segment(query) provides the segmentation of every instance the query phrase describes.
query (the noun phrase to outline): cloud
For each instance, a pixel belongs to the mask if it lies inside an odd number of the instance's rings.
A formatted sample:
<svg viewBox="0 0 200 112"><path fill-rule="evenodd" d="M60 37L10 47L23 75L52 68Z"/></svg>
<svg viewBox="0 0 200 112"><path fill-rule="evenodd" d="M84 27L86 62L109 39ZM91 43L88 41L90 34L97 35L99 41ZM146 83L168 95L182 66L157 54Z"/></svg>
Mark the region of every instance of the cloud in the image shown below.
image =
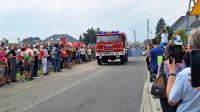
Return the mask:
<svg viewBox="0 0 200 112"><path fill-rule="evenodd" d="M150 25L153 33L157 22L159 18L163 17L166 21L169 26L178 19L178 17L185 14L187 8L188 2L180 0L179 1L169 0L122 0L124 1L118 0L0 0L0 19L1 17L0 25L0 37L7 37L11 38L33 36L39 36L43 38L51 35L55 33L67 33L73 36L78 38L81 33L87 30L87 28L94 26L95 27L99 27L103 30L120 30L126 32L129 37L129 39L133 40L133 33L131 29L135 29L139 40L141 41L145 39L146 35L146 20L150 18Z"/></svg>

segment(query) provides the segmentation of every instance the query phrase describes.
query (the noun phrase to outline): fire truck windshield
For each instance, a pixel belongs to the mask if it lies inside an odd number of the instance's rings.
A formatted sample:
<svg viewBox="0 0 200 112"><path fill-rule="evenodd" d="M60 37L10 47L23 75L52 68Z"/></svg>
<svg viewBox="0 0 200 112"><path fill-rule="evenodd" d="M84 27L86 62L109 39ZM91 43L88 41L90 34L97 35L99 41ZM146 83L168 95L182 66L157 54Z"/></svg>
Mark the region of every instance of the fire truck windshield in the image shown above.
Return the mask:
<svg viewBox="0 0 200 112"><path fill-rule="evenodd" d="M107 42L120 41L120 35L113 35L109 36L97 36L97 42Z"/></svg>

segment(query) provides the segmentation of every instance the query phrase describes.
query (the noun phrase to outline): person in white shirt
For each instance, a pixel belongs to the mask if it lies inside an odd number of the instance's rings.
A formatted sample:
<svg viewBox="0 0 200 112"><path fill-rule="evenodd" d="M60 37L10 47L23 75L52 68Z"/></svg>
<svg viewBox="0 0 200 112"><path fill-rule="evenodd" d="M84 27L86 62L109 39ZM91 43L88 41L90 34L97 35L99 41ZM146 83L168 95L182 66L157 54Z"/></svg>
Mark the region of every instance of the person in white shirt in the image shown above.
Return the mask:
<svg viewBox="0 0 200 112"><path fill-rule="evenodd" d="M32 68L32 60L34 55L33 50L32 50L30 45L28 45L26 50L25 53L25 62L24 60L25 67L24 65L25 69L25 76L27 80L31 80L32 78L32 74L31 70Z"/></svg>
<svg viewBox="0 0 200 112"><path fill-rule="evenodd" d="M168 34L166 30L167 29L162 29L161 32L161 41L160 46L164 47L165 48L167 46L168 42Z"/></svg>
<svg viewBox="0 0 200 112"><path fill-rule="evenodd" d="M91 61L92 55L92 50L90 46L87 50L88 57L89 61Z"/></svg>
<svg viewBox="0 0 200 112"><path fill-rule="evenodd" d="M43 75L47 75L47 66L48 68L47 63L48 50L46 49L46 45L43 46L42 44L40 47L40 52L43 53L44 53L41 58L42 60L42 69Z"/></svg>
<svg viewBox="0 0 200 112"><path fill-rule="evenodd" d="M36 46L37 45L33 45L33 52L35 52L38 56L40 53L40 51L38 49L38 45Z"/></svg>
<svg viewBox="0 0 200 112"><path fill-rule="evenodd" d="M180 32L177 32L175 37L174 42L176 45L182 45L182 40L181 39Z"/></svg>
<svg viewBox="0 0 200 112"><path fill-rule="evenodd" d="M80 51L81 57L82 62L86 62L86 51L84 47L81 47Z"/></svg>
<svg viewBox="0 0 200 112"><path fill-rule="evenodd" d="M33 54L33 50L32 50L30 45L28 45L27 48L26 52L25 50L25 55L30 55L31 57L35 54Z"/></svg>

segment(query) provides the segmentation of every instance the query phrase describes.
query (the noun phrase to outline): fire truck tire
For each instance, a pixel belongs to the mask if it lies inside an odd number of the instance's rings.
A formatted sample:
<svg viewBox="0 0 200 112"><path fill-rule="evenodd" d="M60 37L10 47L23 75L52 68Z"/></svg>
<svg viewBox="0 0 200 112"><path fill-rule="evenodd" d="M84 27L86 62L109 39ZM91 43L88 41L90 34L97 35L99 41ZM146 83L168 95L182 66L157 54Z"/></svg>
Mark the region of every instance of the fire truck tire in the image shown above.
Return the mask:
<svg viewBox="0 0 200 112"><path fill-rule="evenodd" d="M97 59L97 63L98 65L102 65L102 60L101 59Z"/></svg>
<svg viewBox="0 0 200 112"><path fill-rule="evenodd" d="M120 58L121 62L121 64L125 64L125 56L121 56Z"/></svg>
<svg viewBox="0 0 200 112"><path fill-rule="evenodd" d="M126 54L125 57L125 62L128 62L128 54Z"/></svg>
<svg viewBox="0 0 200 112"><path fill-rule="evenodd" d="M104 63L108 63L108 59L102 59L103 64Z"/></svg>

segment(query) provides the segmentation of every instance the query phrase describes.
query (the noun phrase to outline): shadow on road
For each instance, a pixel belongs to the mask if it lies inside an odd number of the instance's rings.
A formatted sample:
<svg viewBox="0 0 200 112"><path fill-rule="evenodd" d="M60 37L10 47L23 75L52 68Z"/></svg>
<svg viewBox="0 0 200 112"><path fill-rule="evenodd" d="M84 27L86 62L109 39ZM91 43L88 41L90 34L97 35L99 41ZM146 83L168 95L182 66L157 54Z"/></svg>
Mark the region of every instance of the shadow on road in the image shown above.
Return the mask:
<svg viewBox="0 0 200 112"><path fill-rule="evenodd" d="M139 65L143 64L142 60L138 59L140 60L136 59L132 59L130 60L126 63L125 64L121 64L121 62L119 61L110 61L107 63L102 63L101 67L102 66L122 66L126 65L124 66L129 65ZM140 55L140 57L141 57L141 56ZM133 56L133 58L134 58L134 57ZM137 56L137 58L138 58L138 57Z"/></svg>

